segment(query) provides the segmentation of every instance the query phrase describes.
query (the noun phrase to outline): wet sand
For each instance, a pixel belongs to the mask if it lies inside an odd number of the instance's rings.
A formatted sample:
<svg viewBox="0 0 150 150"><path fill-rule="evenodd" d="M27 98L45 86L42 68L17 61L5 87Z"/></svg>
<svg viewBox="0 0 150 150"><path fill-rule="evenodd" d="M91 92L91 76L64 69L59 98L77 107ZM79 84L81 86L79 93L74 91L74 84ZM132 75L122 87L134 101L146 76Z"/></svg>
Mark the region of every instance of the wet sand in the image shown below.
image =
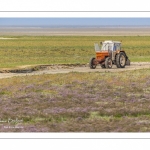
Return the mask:
<svg viewBox="0 0 150 150"><path fill-rule="evenodd" d="M67 27L60 27L54 28L56 27L51 28L33 27L0 27L0 36L5 36L9 35L16 36L22 36L26 35L33 36L150 36L150 27Z"/></svg>

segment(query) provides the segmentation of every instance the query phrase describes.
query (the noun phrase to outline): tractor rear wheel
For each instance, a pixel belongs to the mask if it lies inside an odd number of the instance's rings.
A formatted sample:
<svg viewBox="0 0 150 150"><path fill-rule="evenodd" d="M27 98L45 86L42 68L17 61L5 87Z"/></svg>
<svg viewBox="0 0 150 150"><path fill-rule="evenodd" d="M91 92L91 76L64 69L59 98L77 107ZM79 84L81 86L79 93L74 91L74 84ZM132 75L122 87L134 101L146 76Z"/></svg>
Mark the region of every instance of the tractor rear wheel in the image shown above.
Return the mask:
<svg viewBox="0 0 150 150"><path fill-rule="evenodd" d="M110 57L107 57L105 61L105 67L109 69L112 68L112 61Z"/></svg>
<svg viewBox="0 0 150 150"><path fill-rule="evenodd" d="M91 58L90 63L89 62L90 69L95 69L96 67L95 58Z"/></svg>
<svg viewBox="0 0 150 150"><path fill-rule="evenodd" d="M116 64L117 68L124 68L126 64L126 57L124 53L123 52L119 52L121 53L117 54L116 59Z"/></svg>

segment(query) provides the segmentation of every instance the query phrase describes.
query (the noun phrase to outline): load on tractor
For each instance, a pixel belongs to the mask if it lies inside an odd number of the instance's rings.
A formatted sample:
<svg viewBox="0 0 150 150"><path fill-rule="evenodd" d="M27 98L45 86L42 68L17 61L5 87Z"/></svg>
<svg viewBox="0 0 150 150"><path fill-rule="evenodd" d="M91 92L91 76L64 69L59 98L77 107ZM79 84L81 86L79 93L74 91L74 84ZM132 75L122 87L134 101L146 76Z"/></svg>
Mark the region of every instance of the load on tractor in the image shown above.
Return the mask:
<svg viewBox="0 0 150 150"><path fill-rule="evenodd" d="M105 41L100 43L102 45L100 49L100 47L99 44L96 43L94 44L96 53L96 58L94 57L90 60L90 64L89 64L91 69L95 69L99 63L102 68L112 68L112 66L113 64L117 66L117 68L125 68L126 65L130 65L130 61L124 50L121 49L121 42L119 41L113 41L109 40L111 41Z"/></svg>

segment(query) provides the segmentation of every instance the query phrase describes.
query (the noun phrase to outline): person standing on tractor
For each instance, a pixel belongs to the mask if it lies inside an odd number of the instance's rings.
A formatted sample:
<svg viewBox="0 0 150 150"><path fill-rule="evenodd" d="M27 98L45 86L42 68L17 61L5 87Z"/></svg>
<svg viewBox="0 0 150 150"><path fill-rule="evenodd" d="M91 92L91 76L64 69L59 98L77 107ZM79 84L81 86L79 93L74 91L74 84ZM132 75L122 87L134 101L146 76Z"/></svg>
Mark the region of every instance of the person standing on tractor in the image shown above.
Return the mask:
<svg viewBox="0 0 150 150"><path fill-rule="evenodd" d="M116 51L116 45L114 43L113 51Z"/></svg>

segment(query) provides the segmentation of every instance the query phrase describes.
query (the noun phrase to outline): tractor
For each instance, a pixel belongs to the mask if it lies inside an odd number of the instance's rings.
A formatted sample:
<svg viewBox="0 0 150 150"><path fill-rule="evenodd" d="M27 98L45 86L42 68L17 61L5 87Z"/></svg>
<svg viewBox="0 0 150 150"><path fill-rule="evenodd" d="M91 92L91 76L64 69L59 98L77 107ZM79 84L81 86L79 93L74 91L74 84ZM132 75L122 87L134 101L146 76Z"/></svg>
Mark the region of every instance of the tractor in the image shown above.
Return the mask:
<svg viewBox="0 0 150 150"><path fill-rule="evenodd" d="M130 61L124 50L121 49L121 43L120 41L116 41L108 40L109 41L100 42L101 46L102 45L100 50L100 47L98 43L96 43L94 44L95 48L96 55L96 59L95 57L91 58L89 65L91 69L95 69L98 64L100 64L101 68L105 68L109 69L113 67L112 66L113 64L117 66L117 68L125 68L126 65L130 65Z"/></svg>

